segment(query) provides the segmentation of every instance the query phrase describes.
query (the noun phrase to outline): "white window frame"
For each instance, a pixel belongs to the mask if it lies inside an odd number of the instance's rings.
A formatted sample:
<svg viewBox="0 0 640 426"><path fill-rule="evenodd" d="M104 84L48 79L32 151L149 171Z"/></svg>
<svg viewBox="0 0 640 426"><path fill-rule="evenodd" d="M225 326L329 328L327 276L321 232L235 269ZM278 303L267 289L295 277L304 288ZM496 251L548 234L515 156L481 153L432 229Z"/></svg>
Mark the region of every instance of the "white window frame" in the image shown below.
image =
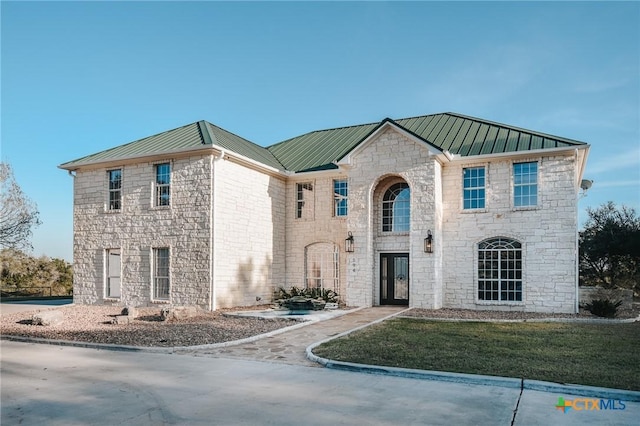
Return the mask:
<svg viewBox="0 0 640 426"><path fill-rule="evenodd" d="M392 234L390 233L400 234L409 233L411 229L411 189L407 182L402 181L400 182L396 182L391 185L382 193L381 208L380 215L381 213L381 232L385 234ZM396 203L398 202L397 198L405 189L409 189L409 195L408 208L401 211L406 210L407 214L400 216L396 213L399 213ZM398 222L396 219L399 217L406 218L407 222L407 229L397 229L396 227ZM385 199L388 193L398 185L402 185L406 186L392 196L394 198L387 200Z"/></svg>
<svg viewBox="0 0 640 426"><path fill-rule="evenodd" d="M120 299L122 290L122 251L118 248L105 249L104 286L104 297L110 299ZM114 269L111 260L113 255L117 255L119 259L118 263L118 267ZM114 280L117 279L117 294L113 294L116 292L112 292L112 280Z"/></svg>
<svg viewBox="0 0 640 426"><path fill-rule="evenodd" d="M487 195L488 173L488 168L486 164L479 165L471 165L462 167L462 191L461 210L465 212L481 212L487 210ZM468 180L465 176L465 171L477 170L482 169L484 173L482 186L475 186L465 187L465 182ZM482 199L483 205L480 207L466 207L465 203L467 199L465 196L466 191L483 191L483 197L469 198L470 203ZM468 179L479 179L476 177L471 177Z"/></svg>
<svg viewBox="0 0 640 426"><path fill-rule="evenodd" d="M122 193L123 182L124 168L119 167L117 168L111 168L106 171L106 185L107 191L105 207L105 211L112 213L117 213L121 211L123 206L123 191ZM111 188L111 173L116 171L120 171L119 187L114 189ZM113 207L112 202L112 194L118 194L117 202L118 206L117 208Z"/></svg>
<svg viewBox="0 0 640 426"><path fill-rule="evenodd" d="M511 201L514 209L519 210L536 209L540 203L539 196L540 198L539 189L540 161L536 160L529 160L527 161L514 161L511 166L512 184L512 192ZM525 174L529 177L533 175L535 176L535 182L531 183L528 178L525 183L517 183L516 165L535 164L536 166L535 174L529 173ZM523 199L526 198L530 199L533 195L535 198L535 204L522 204L518 205L516 201L516 188L534 188L535 192L532 196L531 192L526 196L521 195L517 198Z"/></svg>
<svg viewBox="0 0 640 426"><path fill-rule="evenodd" d="M348 202L348 179L334 179L332 183L333 185L333 199L334 203L333 214L334 217L342 218L348 216L349 203ZM336 190L336 185L339 185L338 190Z"/></svg>
<svg viewBox="0 0 640 426"><path fill-rule="evenodd" d="M152 269L152 281L151 296L153 301L167 302L170 300L171 288L171 251L169 247L164 246L162 247L156 247L152 248ZM159 271L160 263L158 259L158 256L161 250L167 252L167 257L166 276L164 271ZM159 290L160 288L160 280L166 280L166 294L160 294Z"/></svg>
<svg viewBox="0 0 640 426"><path fill-rule="evenodd" d="M295 218L299 220L312 220L314 211L314 182L310 181L306 182L298 182L295 187L296 195L296 207ZM304 197L306 193L308 197Z"/></svg>
<svg viewBox="0 0 640 426"><path fill-rule="evenodd" d="M330 243L320 243L309 244L305 249L305 278L304 280L306 288L320 288L326 290L331 290L339 294L339 251L337 245Z"/></svg>
<svg viewBox="0 0 640 426"><path fill-rule="evenodd" d="M153 206L157 208L170 208L172 195L171 186L173 167L172 161L163 161L161 162L154 163L153 168L154 175L153 194ZM169 167L169 171L168 175L169 179L168 183L158 183L158 171L160 167L165 165ZM166 203L167 204L161 203L161 191L166 188L168 192L168 197Z"/></svg>
<svg viewBox="0 0 640 426"><path fill-rule="evenodd" d="M476 245L475 265L476 283L476 299L478 304L511 305L520 305L524 303L525 291L525 283L524 252L523 245L519 240L508 237L500 236L485 239ZM497 292L497 299L484 299L489 292ZM495 289L487 289L487 285L498 285ZM514 300L509 300L509 293L514 294ZM484 243L489 246L483 248ZM487 262L491 264L487 268ZM516 300L519 294L520 300ZM481 293L485 294L481 298ZM490 253L491 257L486 256Z"/></svg>

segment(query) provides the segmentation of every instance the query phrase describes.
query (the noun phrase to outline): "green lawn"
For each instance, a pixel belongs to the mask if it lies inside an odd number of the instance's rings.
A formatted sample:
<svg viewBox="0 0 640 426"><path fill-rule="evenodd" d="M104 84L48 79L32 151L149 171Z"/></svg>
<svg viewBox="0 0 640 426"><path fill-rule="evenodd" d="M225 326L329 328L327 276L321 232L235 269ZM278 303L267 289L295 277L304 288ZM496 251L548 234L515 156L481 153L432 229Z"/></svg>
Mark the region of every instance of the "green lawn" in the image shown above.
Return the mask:
<svg viewBox="0 0 640 426"><path fill-rule="evenodd" d="M368 364L453 372L501 376L597 386L640 391L640 323L615 324L450 322L398 318L389 320L324 344L313 350L316 355L336 360Z"/></svg>

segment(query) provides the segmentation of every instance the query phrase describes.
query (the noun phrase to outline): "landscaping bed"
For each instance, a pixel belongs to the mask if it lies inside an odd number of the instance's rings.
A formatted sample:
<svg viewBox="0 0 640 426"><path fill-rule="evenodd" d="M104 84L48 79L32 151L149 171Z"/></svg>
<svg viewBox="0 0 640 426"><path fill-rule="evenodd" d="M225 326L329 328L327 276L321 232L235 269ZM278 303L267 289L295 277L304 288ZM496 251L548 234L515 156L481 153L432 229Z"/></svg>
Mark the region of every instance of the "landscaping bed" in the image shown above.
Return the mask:
<svg viewBox="0 0 640 426"><path fill-rule="evenodd" d="M194 317L178 320L162 321L160 315L161 307L138 308L138 315L128 324L112 324L113 319L121 313L123 307L107 306L72 305L55 309L62 312L62 323L55 325L43 326L30 324L35 311L4 314L0 317L0 334L5 335L108 344L150 347L154 346L161 347L192 346L219 343L245 338L272 331L295 324L296 320L279 318L267 319L230 316L224 315L227 310L213 312L201 311ZM245 310L252 308L241 308Z"/></svg>

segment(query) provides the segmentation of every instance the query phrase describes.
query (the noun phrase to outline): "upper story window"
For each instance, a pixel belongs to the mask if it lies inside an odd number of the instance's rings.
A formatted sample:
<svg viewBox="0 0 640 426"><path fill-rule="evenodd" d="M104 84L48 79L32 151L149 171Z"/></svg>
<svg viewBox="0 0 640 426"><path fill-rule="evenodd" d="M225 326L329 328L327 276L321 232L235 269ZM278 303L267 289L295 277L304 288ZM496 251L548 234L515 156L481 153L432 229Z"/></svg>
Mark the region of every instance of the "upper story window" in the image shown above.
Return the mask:
<svg viewBox="0 0 640 426"><path fill-rule="evenodd" d="M347 216L348 212L348 184L347 180L333 180L334 202L334 216L338 217Z"/></svg>
<svg viewBox="0 0 640 426"><path fill-rule="evenodd" d="M108 177L109 197L108 210L121 210L122 192L121 193L122 185L122 169L116 169L107 171Z"/></svg>
<svg viewBox="0 0 640 426"><path fill-rule="evenodd" d="M392 185L384 194L382 206L382 232L408 232L410 229L410 188L405 182Z"/></svg>
<svg viewBox="0 0 640 426"><path fill-rule="evenodd" d="M478 299L482 301L515 302L522 302L522 247L520 242L511 239L498 237L485 240L478 245Z"/></svg>
<svg viewBox="0 0 640 426"><path fill-rule="evenodd" d="M309 219L313 218L313 183L296 183L296 218L300 219L304 218Z"/></svg>
<svg viewBox="0 0 640 426"><path fill-rule="evenodd" d="M472 168L463 168L463 209L485 209L485 167L474 167Z"/></svg>
<svg viewBox="0 0 640 426"><path fill-rule="evenodd" d="M513 164L514 194L514 207L533 207L537 206L538 179L537 178L538 166L537 162L526 162L524 163L517 163Z"/></svg>
<svg viewBox="0 0 640 426"><path fill-rule="evenodd" d="M155 196L155 206L170 206L170 192L171 170L170 163L162 163L155 166L156 173Z"/></svg>

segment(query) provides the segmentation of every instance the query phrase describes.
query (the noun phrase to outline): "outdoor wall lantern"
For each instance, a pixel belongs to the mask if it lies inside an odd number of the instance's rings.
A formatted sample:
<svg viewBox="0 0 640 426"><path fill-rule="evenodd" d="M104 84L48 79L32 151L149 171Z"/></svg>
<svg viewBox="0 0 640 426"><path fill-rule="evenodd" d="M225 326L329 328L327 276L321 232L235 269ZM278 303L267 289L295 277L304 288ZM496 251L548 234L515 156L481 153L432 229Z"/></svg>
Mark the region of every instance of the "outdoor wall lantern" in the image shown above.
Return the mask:
<svg viewBox="0 0 640 426"><path fill-rule="evenodd" d="M349 230L348 235L348 236L345 240L345 251L348 252L354 252L354 238L351 232Z"/></svg>
<svg viewBox="0 0 640 426"><path fill-rule="evenodd" d="M432 253L433 246L432 245L433 241L433 237L430 229L429 231L428 229L427 236L424 240L424 252L427 253Z"/></svg>

